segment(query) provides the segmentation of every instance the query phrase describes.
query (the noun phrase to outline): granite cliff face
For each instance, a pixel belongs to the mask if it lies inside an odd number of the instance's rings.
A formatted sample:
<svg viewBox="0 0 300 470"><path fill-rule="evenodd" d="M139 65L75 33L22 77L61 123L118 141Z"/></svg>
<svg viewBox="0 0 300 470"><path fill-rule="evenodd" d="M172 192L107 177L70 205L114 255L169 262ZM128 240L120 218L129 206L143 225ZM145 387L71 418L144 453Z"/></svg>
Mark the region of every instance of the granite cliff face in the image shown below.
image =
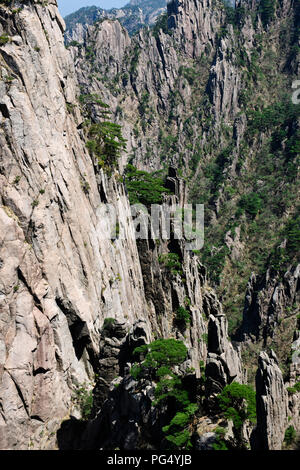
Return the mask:
<svg viewBox="0 0 300 470"><path fill-rule="evenodd" d="M285 390L281 372L278 366L276 355L273 353L270 358L264 351L259 358L259 367L256 378L257 402L258 409L257 438L257 447L266 450L280 450L284 437L284 432L287 426L288 410L288 402L287 393Z"/></svg>
<svg viewBox="0 0 300 470"><path fill-rule="evenodd" d="M249 2L239 3L232 18L221 2L180 0L170 2L163 22L152 30L144 28L132 38L120 22L109 19L73 30L73 43L65 48L63 34L65 27L54 0L44 3L32 1L0 3L0 449L41 449L158 448L166 446L163 429L174 416L174 402L158 407L154 400L158 377L133 375L134 349L158 338L172 338L183 342L189 352L173 373L196 407L190 444L198 450L220 445L219 427L223 425L228 448L239 448L232 420L225 419L218 405L217 395L232 382L247 383L246 369L256 368L257 426L252 422L243 423L243 446L280 450L289 424L299 434L299 364L295 358L299 349L299 268L296 263L296 241L292 220L297 218L297 193L296 164L299 121L293 110L275 116L279 123L274 132L264 125L273 109L263 114L284 83L287 88L299 70L298 36L286 29L286 24L298 25L299 7L289 0L280 3L270 21ZM163 182L169 193L164 196L164 204L182 206L189 201L207 203L206 221L209 250L192 253L172 235L169 241L154 237L150 224L148 240L134 240L134 227L123 172L128 161L143 170L163 170ZM113 121L122 125L128 147L113 168L101 167L93 158L86 122L101 123L103 108L94 98L87 117L83 104L84 98L98 96L111 107ZM258 240L258 251L267 253L268 260L256 259L253 236L269 226L280 234L274 243ZM108 203L116 208L118 231L126 236L107 236L109 216L102 207ZM278 63L271 42L281 51L284 37L292 52ZM232 342L227 329L237 308L239 312L239 327ZM80 402L93 389L93 409L88 417ZM260 169L261 151L270 150L274 166ZM288 187L290 196L283 206L275 203ZM272 92L261 77L269 69ZM280 194L267 176L274 171ZM267 191L272 196L272 209L265 202ZM247 100L251 100L255 114L248 113ZM277 218L262 219L274 209ZM276 173L281 163L285 174ZM246 290L243 320L242 304Z"/></svg>
<svg viewBox="0 0 300 470"><path fill-rule="evenodd" d="M55 1L45 8L37 2L27 2L14 16L6 6L0 5L1 32L10 38L1 48L1 256L1 448L53 447L55 431L64 416L70 412L72 385L91 381L94 357L99 348L99 333L104 317L113 316L134 323L145 309L145 299L136 245L127 241L115 241L105 239L103 223L99 209L101 202L119 203L120 222L128 230L133 230L127 222L130 212L122 185L100 173L96 175L79 128L82 121L79 111L72 117L67 110L67 103L72 103L78 93L73 64L65 48L62 33L65 25L58 13ZM89 186L88 194L83 191L85 181ZM148 322L148 335L152 331Z"/></svg>
<svg viewBox="0 0 300 470"><path fill-rule="evenodd" d="M299 305L299 280L300 266L299 265L285 273L281 281L267 272L263 279L256 279L254 273L250 279L247 288L243 318L243 322L241 326L241 333L244 339L252 338L258 340L264 337L265 343L270 338L272 338L276 330L276 326L280 325L283 321L287 321L296 314L293 307Z"/></svg>

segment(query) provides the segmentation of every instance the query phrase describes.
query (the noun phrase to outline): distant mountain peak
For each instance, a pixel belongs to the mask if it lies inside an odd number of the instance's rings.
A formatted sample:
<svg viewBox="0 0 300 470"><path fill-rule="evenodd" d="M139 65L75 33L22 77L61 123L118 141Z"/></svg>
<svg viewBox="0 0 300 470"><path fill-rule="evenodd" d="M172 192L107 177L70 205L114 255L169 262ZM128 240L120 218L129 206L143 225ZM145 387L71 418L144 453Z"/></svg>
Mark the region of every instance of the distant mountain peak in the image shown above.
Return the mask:
<svg viewBox="0 0 300 470"><path fill-rule="evenodd" d="M92 24L99 19L109 18L110 19L118 19L123 26L128 30L129 34L133 34L144 26L153 24L158 16L166 10L167 0L130 0L125 6L119 9L114 8L107 10L94 6L88 7L84 7L65 17L66 27L65 37L67 42L74 40L78 40L77 34L78 28L82 31L82 28Z"/></svg>

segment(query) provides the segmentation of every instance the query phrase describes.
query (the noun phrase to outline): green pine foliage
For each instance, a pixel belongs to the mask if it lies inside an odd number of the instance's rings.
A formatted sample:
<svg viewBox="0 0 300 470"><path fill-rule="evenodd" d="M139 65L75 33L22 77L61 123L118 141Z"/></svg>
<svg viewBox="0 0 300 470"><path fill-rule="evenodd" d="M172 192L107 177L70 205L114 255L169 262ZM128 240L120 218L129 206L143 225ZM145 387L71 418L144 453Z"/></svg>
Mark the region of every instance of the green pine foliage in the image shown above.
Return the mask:
<svg viewBox="0 0 300 470"><path fill-rule="evenodd" d="M162 430L171 449L187 449L191 448L191 438L190 423L198 409L197 405L190 402L188 390L185 389L181 377L173 371L173 367L181 364L185 361L187 354L187 348L182 342L171 338L172 339L159 339L147 345L140 346L134 350L134 355L140 355L140 362L132 367L131 374L136 380L142 379L145 374L157 382L155 392L154 406L166 405L171 404L171 408L176 410L175 414L170 423L162 428Z"/></svg>
<svg viewBox="0 0 300 470"><path fill-rule="evenodd" d="M103 329L108 329L108 330L112 329L116 322L117 321L113 318L107 317L109 318L105 318L104 321L103 325Z"/></svg>
<svg viewBox="0 0 300 470"><path fill-rule="evenodd" d="M224 437L225 437L226 431L223 427L219 426L215 429L216 439L216 440L214 444L213 445L213 450L219 451L228 450Z"/></svg>
<svg viewBox="0 0 300 470"><path fill-rule="evenodd" d="M176 274L182 275L182 263L181 263L179 255L176 253L169 252L171 253L166 253L159 256L159 262L174 275L178 275Z"/></svg>
<svg viewBox="0 0 300 470"><path fill-rule="evenodd" d="M153 36L158 38L159 32L161 30L166 34L171 34L171 30L168 27L168 14L166 13L164 13L158 17L152 30L153 32Z"/></svg>
<svg viewBox="0 0 300 470"><path fill-rule="evenodd" d="M275 12L276 8L276 0L261 0L259 6L259 11L263 25L266 26L271 22L274 17Z"/></svg>
<svg viewBox="0 0 300 470"><path fill-rule="evenodd" d="M92 388L89 388L87 384L83 384L76 387L73 393L72 400L76 407L80 410L81 414L81 419L86 422L89 418L91 414L93 405L93 392Z"/></svg>
<svg viewBox="0 0 300 470"><path fill-rule="evenodd" d="M296 118L298 117L300 109L300 105L294 105L290 99L284 99L280 101L272 104L259 110L251 110L247 113L249 121L249 134L252 135L256 134L260 132L265 132L274 128L275 123L277 128L279 125L282 133L280 137L279 142L280 143L283 141L282 137L287 137L287 126L291 125Z"/></svg>
<svg viewBox="0 0 300 470"><path fill-rule="evenodd" d="M247 418L251 423L256 423L256 395L254 389L250 386L234 382L229 385L225 386L222 392L218 396L219 405L224 415L228 420L232 420L234 427L239 431Z"/></svg>
<svg viewBox="0 0 300 470"><path fill-rule="evenodd" d="M2 46L9 42L10 39L9 36L5 35L1 35L0 38L0 46Z"/></svg>
<svg viewBox="0 0 300 470"><path fill-rule="evenodd" d="M292 444L295 440L297 435L295 428L291 425L286 429L284 439L284 443L288 446Z"/></svg>
<svg viewBox="0 0 300 470"><path fill-rule="evenodd" d="M239 205L239 206L244 210L251 216L254 218L262 207L262 200L257 193L249 193L251 194L243 195L240 200Z"/></svg>
<svg viewBox="0 0 300 470"><path fill-rule="evenodd" d="M126 149L126 141L122 136L121 126L117 124L107 121L103 121L103 122L92 124L89 129L88 136L90 139L87 143L87 147L92 155L96 156L98 165L102 168L108 167L111 168L116 167L117 163L122 151Z"/></svg>
<svg viewBox="0 0 300 470"><path fill-rule="evenodd" d="M299 257L300 251L300 209L298 209L298 212L295 217L288 219L284 227L280 232L281 237L286 241L285 245L279 245L275 246L269 257L269 263L272 268L280 273L284 273L288 265L292 262L296 262Z"/></svg>
<svg viewBox="0 0 300 470"><path fill-rule="evenodd" d="M129 164L126 168L126 179L125 177L126 187L129 195L129 199L131 204L142 204L146 206L153 204L162 204L164 194L169 194L170 192L164 185L163 179L154 173L149 173L145 171L141 171L136 169L133 165Z"/></svg>
<svg viewBox="0 0 300 470"><path fill-rule="evenodd" d="M166 439L177 449L183 449L187 450L192 447L191 440L191 434L188 428L191 420L197 411L198 408L196 404L191 403L185 407L184 411L180 411L175 414L169 425L163 427L163 431L166 435Z"/></svg>
<svg viewBox="0 0 300 470"><path fill-rule="evenodd" d="M294 386L290 387L287 387L287 392L288 390L289 395L292 395L297 393L300 392L300 382L297 382Z"/></svg>
<svg viewBox="0 0 300 470"><path fill-rule="evenodd" d="M226 257L229 253L228 247L224 245L224 243L218 246L214 246L208 243L206 243L200 252L195 251L197 255L198 253L202 262L207 268L210 279L216 284L220 282L222 274L223 269L226 261Z"/></svg>
<svg viewBox="0 0 300 470"><path fill-rule="evenodd" d="M288 221L285 228L285 232L287 239L287 251L289 251L292 253L299 253L300 251L300 216L299 214L296 218L290 219Z"/></svg>
<svg viewBox="0 0 300 470"><path fill-rule="evenodd" d="M8 5L12 5L14 0L1 0L0 3L1 4Z"/></svg>
<svg viewBox="0 0 300 470"><path fill-rule="evenodd" d="M181 341L172 338L168 339L162 339L156 340L148 345L144 345L139 347L134 350L134 354L144 355L144 359L141 364L142 368L157 370L163 366L169 367L183 363L186 358L187 352L187 348Z"/></svg>
<svg viewBox="0 0 300 470"><path fill-rule="evenodd" d="M191 316L189 311L187 310L182 306L181 306L176 310L175 322L178 326L178 327L182 329L186 329L186 328L191 321Z"/></svg>
<svg viewBox="0 0 300 470"><path fill-rule="evenodd" d="M162 339L156 340L149 344L140 346L134 350L134 355L139 355L141 360L138 365L136 364L132 367L131 372L132 376L137 379L143 377L145 374L152 377L152 379L157 381L157 386L155 392L156 404L162 403L171 398L180 407L189 405L188 392L183 388L181 378L173 372L173 367L181 364L185 361L187 354L187 349L181 340L169 339Z"/></svg>

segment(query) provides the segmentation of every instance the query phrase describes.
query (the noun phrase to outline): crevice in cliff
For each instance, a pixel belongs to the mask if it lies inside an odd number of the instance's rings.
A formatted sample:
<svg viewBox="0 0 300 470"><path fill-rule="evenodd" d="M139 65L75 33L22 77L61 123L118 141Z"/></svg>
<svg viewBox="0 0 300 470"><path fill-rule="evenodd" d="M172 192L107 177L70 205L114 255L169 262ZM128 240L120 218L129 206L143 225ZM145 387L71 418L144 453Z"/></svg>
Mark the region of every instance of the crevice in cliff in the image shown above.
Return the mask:
<svg viewBox="0 0 300 470"><path fill-rule="evenodd" d="M23 274L20 267L18 267L17 272L18 278L25 286L29 292L33 299L35 305L42 313L43 311L43 309L40 301L36 294L32 291L32 289L26 280L26 279Z"/></svg>
<svg viewBox="0 0 300 470"><path fill-rule="evenodd" d="M81 319L74 309L69 301L60 297L56 297L55 301L60 310L63 312L66 317L71 335L75 354L78 360L81 359L85 350L87 351L91 365L95 371L97 364L95 356L89 331L86 322Z"/></svg>
<svg viewBox="0 0 300 470"><path fill-rule="evenodd" d="M37 368L39 369L34 369L33 372L33 376L35 376L41 374L45 374L50 371L50 369L46 369L42 367Z"/></svg>
<svg viewBox="0 0 300 470"><path fill-rule="evenodd" d="M17 392L18 395L22 403L24 409L29 418L30 418L29 410L22 392L20 387L16 381L13 376L8 369L5 369L7 373L8 373L16 388Z"/></svg>
<svg viewBox="0 0 300 470"><path fill-rule="evenodd" d="M13 71L21 81L24 88L26 89L26 85L22 76L22 74L17 64L11 56L9 56L2 48L1 53L1 54L6 63Z"/></svg>

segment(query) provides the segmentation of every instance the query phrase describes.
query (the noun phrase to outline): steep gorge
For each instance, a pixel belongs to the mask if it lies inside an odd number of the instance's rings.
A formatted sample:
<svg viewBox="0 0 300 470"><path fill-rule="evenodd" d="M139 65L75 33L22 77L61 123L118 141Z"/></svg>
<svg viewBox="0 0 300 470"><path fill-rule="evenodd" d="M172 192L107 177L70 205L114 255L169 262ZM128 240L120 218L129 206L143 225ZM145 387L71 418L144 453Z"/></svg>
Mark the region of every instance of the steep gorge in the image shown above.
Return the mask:
<svg viewBox="0 0 300 470"><path fill-rule="evenodd" d="M35 1L0 2L0 108L1 116L0 139L0 335L0 447L24 449L81 448L158 448L163 439L162 426L169 424L175 411L169 406L160 408L154 404L155 379L132 377L133 349L159 338L175 338L185 343L189 354L177 372L186 381L199 408L193 430L192 446L196 449L209 448L209 442L217 439L216 429L223 422L214 398L231 381L247 382L246 365L254 378L260 351L257 377L257 429L247 422L242 431L248 448L281 449L286 428L291 425L299 432L299 390L288 394L287 388L299 383L299 363L286 364L283 378L273 347L283 364L292 344L299 343L299 271L296 252L287 236L285 258L277 269L269 258L262 263L253 258L253 252L275 253L282 238L257 242L256 235L268 225L275 234L297 217L299 182L296 175L300 114L284 114L274 132L258 114L277 100L284 85L288 91L299 70L298 36L285 26L299 23L299 4L288 0L280 3L269 27L253 6L239 3L234 21L221 3L208 0L170 2L164 28L142 29L132 38L118 21L106 20L88 27L81 45L64 46L64 24L54 0L47 3ZM164 198L168 203L201 202L207 203L206 238L214 243L209 253L190 253L178 242L151 239L139 241L133 239L133 222L122 175L127 162L146 170L161 170L173 191ZM100 168L88 148L87 118L94 122L101 121L103 108L94 102L86 116L85 97L97 95L111 107L113 120L122 125L127 147L114 169ZM260 205L260 213L241 198L256 191L260 183L274 199L280 186L280 198L289 188L289 198L283 208ZM117 208L119 230L125 231L126 237L107 238L101 203L109 203ZM91 419L82 421L82 410L78 405L78 392L94 387L94 404ZM271 169L261 169L261 156L272 139L275 182L264 177ZM232 343L228 337L227 320L235 322L237 309L239 328ZM237 446L230 419L225 425L227 441ZM180 261L180 269L165 262L174 251ZM183 326L176 319L179 309L190 317ZM279 59L284 44L289 43L291 52L284 60ZM247 289L243 323L242 306L251 270L261 272L251 276ZM216 288L225 307L226 315L212 287ZM257 114L248 116L249 102ZM271 221L264 219L268 211L275 215ZM221 251L221 264L213 258ZM279 140L284 130L284 145Z"/></svg>
<svg viewBox="0 0 300 470"><path fill-rule="evenodd" d="M236 8L224 7L222 2L178 2L168 3L168 16L153 29L143 29L131 38L118 22L102 21L89 28L82 44L70 48L75 61L78 78L83 94L90 90L101 95L111 105L116 121L122 124L128 142L127 153L122 163L128 162L144 170L162 170L165 175L170 164L176 167L179 174L187 180L189 202L205 204L205 244L198 257L208 270L210 281L215 288L228 316L230 335L235 337L240 326L248 280L252 274L263 279L270 271L275 283L284 283L284 275L290 269L295 270L299 259L299 116L299 105L292 104L292 85L299 75L299 6L297 2L281 2L268 12L264 1L257 4L238 2ZM296 316L295 302L291 299L286 306Z"/></svg>

